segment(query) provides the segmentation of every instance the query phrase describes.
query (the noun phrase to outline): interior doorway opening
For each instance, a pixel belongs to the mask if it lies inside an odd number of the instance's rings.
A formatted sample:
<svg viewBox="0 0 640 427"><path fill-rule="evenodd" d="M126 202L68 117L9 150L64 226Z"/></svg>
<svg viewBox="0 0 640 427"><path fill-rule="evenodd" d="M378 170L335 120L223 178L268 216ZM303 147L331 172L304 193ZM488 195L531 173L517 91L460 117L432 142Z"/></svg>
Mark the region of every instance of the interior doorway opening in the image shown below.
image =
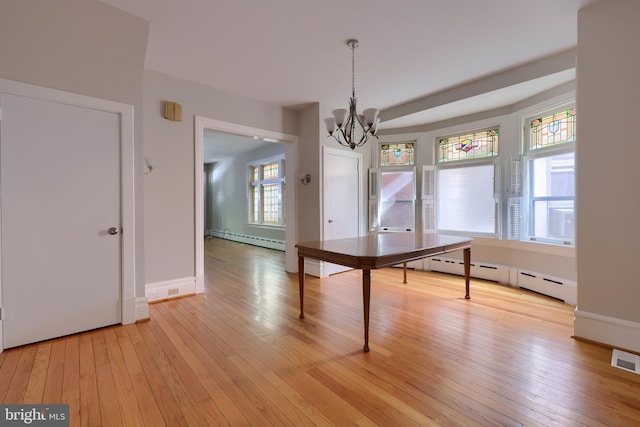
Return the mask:
<svg viewBox="0 0 640 427"><path fill-rule="evenodd" d="M297 167L297 144L298 138L295 136L208 118L196 116L195 125L195 207L195 261L196 293L204 293L204 238L205 234L204 221L204 149L205 131L213 131L222 132L233 135L261 139L285 144L285 175L291 184L286 186L286 202L285 212L287 220L285 231L285 267L287 272L297 272L297 257L295 253L296 220L295 209L295 192L296 182L295 178Z"/></svg>

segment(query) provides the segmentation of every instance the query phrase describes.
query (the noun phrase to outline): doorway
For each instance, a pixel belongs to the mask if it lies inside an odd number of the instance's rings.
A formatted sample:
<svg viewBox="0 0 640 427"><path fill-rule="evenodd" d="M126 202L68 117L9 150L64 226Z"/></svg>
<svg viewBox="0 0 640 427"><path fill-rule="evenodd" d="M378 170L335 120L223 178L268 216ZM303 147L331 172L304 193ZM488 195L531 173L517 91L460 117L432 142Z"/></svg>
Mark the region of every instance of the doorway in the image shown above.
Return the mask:
<svg viewBox="0 0 640 427"><path fill-rule="evenodd" d="M287 177L295 177L297 166L297 136L255 128L203 117L195 116L195 189L196 193L195 204L195 251L196 293L204 293L204 238L205 232L204 227L203 184L204 162L204 135L205 129L252 137L256 137L285 143L285 173ZM295 179L290 179L291 185L286 185L286 214L287 222L285 234L285 267L288 272L297 272L297 255L295 249L296 224L295 217Z"/></svg>

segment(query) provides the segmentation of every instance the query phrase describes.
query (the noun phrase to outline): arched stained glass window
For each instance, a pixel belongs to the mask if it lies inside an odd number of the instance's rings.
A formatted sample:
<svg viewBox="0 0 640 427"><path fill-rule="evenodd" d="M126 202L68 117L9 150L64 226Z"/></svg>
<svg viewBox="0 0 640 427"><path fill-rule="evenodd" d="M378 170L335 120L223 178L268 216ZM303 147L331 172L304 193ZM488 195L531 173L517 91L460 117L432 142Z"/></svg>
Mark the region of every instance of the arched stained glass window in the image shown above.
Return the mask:
<svg viewBox="0 0 640 427"><path fill-rule="evenodd" d="M404 143L382 144L380 146L380 166L413 166L415 163L415 155L414 157L415 147L413 142Z"/></svg>
<svg viewBox="0 0 640 427"><path fill-rule="evenodd" d="M498 137L499 131L496 127L492 129L459 135L438 139L437 155L439 163L480 158L492 157L498 155Z"/></svg>
<svg viewBox="0 0 640 427"><path fill-rule="evenodd" d="M576 140L576 108L572 108L550 115L541 118L537 118L530 121L530 128L529 149L532 150L568 142L572 142Z"/></svg>

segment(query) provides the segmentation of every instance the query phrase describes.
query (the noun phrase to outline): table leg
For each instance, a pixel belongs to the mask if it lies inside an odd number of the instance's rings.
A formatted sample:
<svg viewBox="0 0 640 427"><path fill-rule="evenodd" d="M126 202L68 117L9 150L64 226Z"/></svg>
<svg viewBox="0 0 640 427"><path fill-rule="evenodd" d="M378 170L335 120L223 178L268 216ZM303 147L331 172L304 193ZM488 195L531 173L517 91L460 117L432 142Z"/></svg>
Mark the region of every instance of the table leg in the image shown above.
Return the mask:
<svg viewBox="0 0 640 427"><path fill-rule="evenodd" d="M403 284L407 284L407 262L404 262L403 265Z"/></svg>
<svg viewBox="0 0 640 427"><path fill-rule="evenodd" d="M465 285L466 294L465 295L465 299L470 299L470 248L465 248L463 251L464 263Z"/></svg>
<svg viewBox="0 0 640 427"><path fill-rule="evenodd" d="M371 270L369 269L363 268L362 273L363 297L364 319L364 345L363 352L369 352L368 337L369 339L369 321L370 299Z"/></svg>
<svg viewBox="0 0 640 427"><path fill-rule="evenodd" d="M299 319L304 319L304 275L305 275L304 268L304 257L300 256L298 258L298 263L299 285L300 311Z"/></svg>

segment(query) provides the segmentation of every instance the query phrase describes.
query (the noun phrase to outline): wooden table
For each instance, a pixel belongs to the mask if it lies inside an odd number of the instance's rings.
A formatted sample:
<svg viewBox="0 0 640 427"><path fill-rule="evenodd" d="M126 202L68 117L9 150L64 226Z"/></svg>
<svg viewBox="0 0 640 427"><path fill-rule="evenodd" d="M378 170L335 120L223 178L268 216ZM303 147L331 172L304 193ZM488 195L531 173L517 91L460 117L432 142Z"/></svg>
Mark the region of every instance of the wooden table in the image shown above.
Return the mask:
<svg viewBox="0 0 640 427"><path fill-rule="evenodd" d="M309 258L325 261L349 267L362 270L363 303L364 313L364 352L369 352L368 339L370 298L371 270L394 265L403 264L405 271L405 284L406 282L406 263L411 261L458 250L463 250L465 280L465 299L469 299L470 259L471 238L436 234L403 233L388 233L352 238L300 243L296 245L298 253L300 307L300 319L304 319L304 259Z"/></svg>

